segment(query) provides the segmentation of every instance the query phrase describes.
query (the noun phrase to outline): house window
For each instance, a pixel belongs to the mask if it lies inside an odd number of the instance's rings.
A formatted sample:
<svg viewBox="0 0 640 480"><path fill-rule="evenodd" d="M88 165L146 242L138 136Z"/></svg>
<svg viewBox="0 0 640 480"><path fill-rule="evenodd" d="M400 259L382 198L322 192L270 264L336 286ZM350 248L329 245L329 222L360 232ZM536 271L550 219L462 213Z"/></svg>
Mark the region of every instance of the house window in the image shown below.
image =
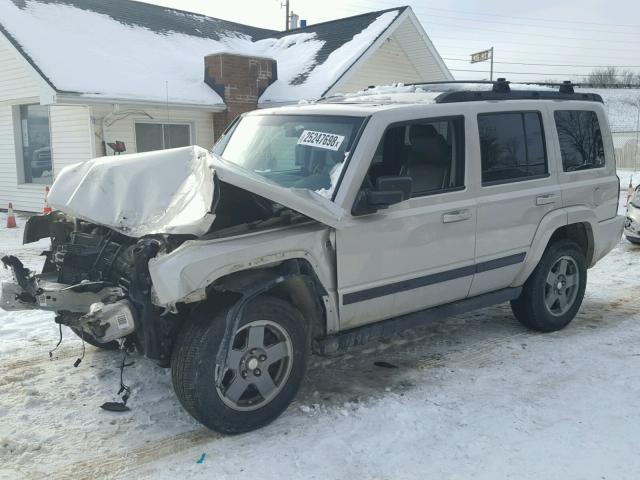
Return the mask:
<svg viewBox="0 0 640 480"><path fill-rule="evenodd" d="M558 134L564 171L568 172L596 168L605 167L605 159L603 142L596 112L590 111L581 111L559 110L554 112L555 121Z"/></svg>
<svg viewBox="0 0 640 480"><path fill-rule="evenodd" d="M541 115L537 112L502 112L477 115L480 138L482 169L482 185L489 185L531 179L547 175L548 171Z"/></svg>
<svg viewBox="0 0 640 480"><path fill-rule="evenodd" d="M51 141L49 114L49 107L40 105L21 105L18 113L19 123L16 130L18 133L17 138L21 155L23 178L24 183L51 184L53 175L52 168Z"/></svg>
<svg viewBox="0 0 640 480"><path fill-rule="evenodd" d="M137 152L143 152L166 149L182 147L191 145L191 125L182 123L178 124L140 122L136 122L135 126L136 140L136 148Z"/></svg>

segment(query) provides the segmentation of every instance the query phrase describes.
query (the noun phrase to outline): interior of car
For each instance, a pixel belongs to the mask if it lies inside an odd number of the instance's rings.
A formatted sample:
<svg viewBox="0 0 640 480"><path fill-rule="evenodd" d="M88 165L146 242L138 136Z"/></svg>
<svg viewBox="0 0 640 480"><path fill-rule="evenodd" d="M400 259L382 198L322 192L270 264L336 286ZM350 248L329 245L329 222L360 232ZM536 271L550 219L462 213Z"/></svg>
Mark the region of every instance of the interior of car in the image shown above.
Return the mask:
<svg viewBox="0 0 640 480"><path fill-rule="evenodd" d="M416 196L438 192L461 186L463 174L462 149L459 144L461 137L455 124L456 119L427 123L414 123L398 125L388 129L379 145L364 183L364 187L373 188L378 178L388 176L410 176L413 181L412 195Z"/></svg>

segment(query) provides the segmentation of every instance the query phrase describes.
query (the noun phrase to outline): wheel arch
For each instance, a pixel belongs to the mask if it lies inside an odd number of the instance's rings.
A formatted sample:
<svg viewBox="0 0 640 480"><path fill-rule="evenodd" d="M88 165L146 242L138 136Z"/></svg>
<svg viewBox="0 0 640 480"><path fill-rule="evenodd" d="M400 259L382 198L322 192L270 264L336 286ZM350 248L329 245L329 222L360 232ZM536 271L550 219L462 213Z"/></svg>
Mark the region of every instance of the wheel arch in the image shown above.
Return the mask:
<svg viewBox="0 0 640 480"><path fill-rule="evenodd" d="M597 220L591 210L570 208L562 209L551 212L544 217L539 225L530 248L527 254L524 267L514 281L512 286L520 286L526 281L538 264L548 246L558 239L567 239L574 240L584 250L587 267L593 266L596 240L593 225Z"/></svg>
<svg viewBox="0 0 640 480"><path fill-rule="evenodd" d="M223 304L236 301L245 295L250 295L258 290L257 296L267 294L275 296L289 302L300 311L307 322L312 338L320 338L326 335L330 320L329 295L316 274L310 262L302 258L292 258L274 266L267 266L230 273L218 279L207 288L207 299L224 298ZM263 285L267 286L265 290L261 291Z"/></svg>

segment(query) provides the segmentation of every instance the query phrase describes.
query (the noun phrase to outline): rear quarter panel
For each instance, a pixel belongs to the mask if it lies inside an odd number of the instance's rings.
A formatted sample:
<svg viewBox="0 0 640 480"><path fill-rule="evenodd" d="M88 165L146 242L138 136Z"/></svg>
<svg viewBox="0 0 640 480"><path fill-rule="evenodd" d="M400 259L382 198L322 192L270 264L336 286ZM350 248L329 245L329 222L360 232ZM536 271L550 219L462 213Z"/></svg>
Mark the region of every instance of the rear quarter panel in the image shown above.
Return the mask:
<svg viewBox="0 0 640 480"><path fill-rule="evenodd" d="M583 206L593 211L598 222L612 218L617 214L618 202L619 180L616 174L614 148L607 116L602 104L595 102L582 102L564 101L562 102L555 102L548 106L549 112L549 118L552 123L550 131L553 138L554 157L558 164L558 176L562 189L562 203L564 207ZM594 111L597 115L603 142L605 157L605 167L569 172L565 172L563 169L558 132L554 120L554 112L559 110L575 110ZM571 217L568 222L573 224Z"/></svg>

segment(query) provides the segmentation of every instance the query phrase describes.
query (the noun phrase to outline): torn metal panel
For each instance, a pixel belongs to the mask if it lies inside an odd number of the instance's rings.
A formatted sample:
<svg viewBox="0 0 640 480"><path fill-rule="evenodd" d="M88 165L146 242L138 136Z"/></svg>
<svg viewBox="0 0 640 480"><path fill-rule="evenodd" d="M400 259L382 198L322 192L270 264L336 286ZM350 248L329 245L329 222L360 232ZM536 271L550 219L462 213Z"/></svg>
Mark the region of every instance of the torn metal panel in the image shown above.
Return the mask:
<svg viewBox="0 0 640 480"><path fill-rule="evenodd" d="M157 304L165 306L184 300L195 293L194 298L198 298L205 288L217 279L234 272L276 264L292 258L302 258L309 261L326 291L335 291L335 273L332 268L333 263L325 260L334 257L334 252L328 247L329 228L318 224L307 224L294 227L281 227L273 230L211 240L199 240L187 241L171 253L149 259L149 270Z"/></svg>

